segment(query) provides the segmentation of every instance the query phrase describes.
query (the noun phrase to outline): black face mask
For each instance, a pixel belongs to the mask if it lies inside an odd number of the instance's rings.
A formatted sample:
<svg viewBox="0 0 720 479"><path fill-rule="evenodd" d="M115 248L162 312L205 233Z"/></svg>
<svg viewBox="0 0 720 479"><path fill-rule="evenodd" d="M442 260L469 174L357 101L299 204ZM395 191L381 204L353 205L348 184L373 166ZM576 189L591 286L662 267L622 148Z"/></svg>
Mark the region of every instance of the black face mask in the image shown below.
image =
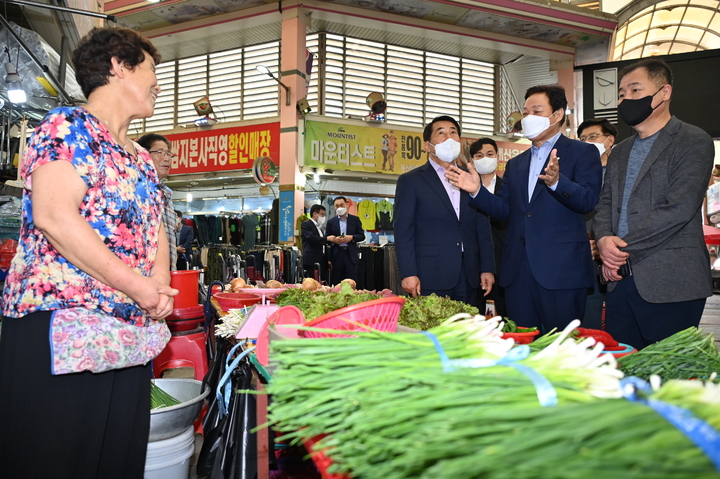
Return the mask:
<svg viewBox="0 0 720 479"><path fill-rule="evenodd" d="M625 123L630 126L634 126L640 124L648 118L656 108L660 106L664 101L654 108L652 108L652 100L657 93L662 90L662 86L655 94L638 99L624 99L618 106L618 110L619 114Z"/></svg>

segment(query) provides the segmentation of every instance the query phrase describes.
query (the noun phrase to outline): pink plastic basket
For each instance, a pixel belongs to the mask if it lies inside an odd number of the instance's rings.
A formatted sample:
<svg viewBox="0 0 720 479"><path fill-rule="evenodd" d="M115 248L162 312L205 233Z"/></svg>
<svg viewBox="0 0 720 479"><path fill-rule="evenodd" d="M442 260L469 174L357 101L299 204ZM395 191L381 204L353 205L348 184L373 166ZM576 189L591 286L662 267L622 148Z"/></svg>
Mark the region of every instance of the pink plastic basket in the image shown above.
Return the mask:
<svg viewBox="0 0 720 479"><path fill-rule="evenodd" d="M306 326L325 329L331 329L339 331L368 331L375 330L388 332L396 329L400 311L405 303L404 299L400 297L388 297L361 303L340 309L318 317L306 323ZM340 334L301 330L300 334L307 338L338 337L353 337L353 334Z"/></svg>

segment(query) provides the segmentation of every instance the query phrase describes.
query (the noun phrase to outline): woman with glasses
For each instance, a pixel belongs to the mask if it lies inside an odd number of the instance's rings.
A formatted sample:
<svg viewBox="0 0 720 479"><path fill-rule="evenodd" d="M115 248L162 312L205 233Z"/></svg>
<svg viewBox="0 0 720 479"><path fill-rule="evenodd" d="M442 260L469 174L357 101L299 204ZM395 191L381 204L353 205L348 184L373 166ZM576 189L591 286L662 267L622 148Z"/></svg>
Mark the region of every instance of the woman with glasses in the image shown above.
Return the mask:
<svg viewBox="0 0 720 479"><path fill-rule="evenodd" d="M173 298L178 292L170 287L169 253L162 220L162 191L150 154L127 136L131 121L152 116L159 89L154 69L160 57L153 44L132 30L121 28L94 28L79 43L73 54L76 78L88 100L84 106L56 108L47 114L33 134L20 168L24 185L19 245L5 282L0 358L0 459L3 478L143 478L149 430L151 361L171 337L162 319L173 311Z"/></svg>
<svg viewBox="0 0 720 479"><path fill-rule="evenodd" d="M176 214L173 207L172 200L172 190L161 182L169 175L172 160L175 156L171 151L171 144L169 140L163 136L153 133L149 133L138 139L138 144L147 150L151 157L159 179L161 181L160 186L163 196L163 222L169 246L169 256L170 266L172 270L176 270L178 255L176 244L176 240L178 229Z"/></svg>

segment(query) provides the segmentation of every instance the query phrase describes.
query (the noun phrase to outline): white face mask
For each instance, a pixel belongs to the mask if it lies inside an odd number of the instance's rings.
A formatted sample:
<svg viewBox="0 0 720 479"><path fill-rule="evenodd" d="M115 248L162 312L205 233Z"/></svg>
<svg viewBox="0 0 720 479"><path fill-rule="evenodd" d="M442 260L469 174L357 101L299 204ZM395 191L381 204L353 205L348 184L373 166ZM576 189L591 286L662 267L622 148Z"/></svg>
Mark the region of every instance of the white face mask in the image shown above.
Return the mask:
<svg viewBox="0 0 720 479"><path fill-rule="evenodd" d="M527 115L521 119L522 129L525 137L531 140L538 137L550 127L557 123L550 124L550 118L536 115Z"/></svg>
<svg viewBox="0 0 720 479"><path fill-rule="evenodd" d="M347 208L341 207L336 210L336 214L339 216L344 216L347 212Z"/></svg>
<svg viewBox="0 0 720 479"><path fill-rule="evenodd" d="M461 148L461 143L451 138L449 138L442 142L434 146L435 148L435 156L442 161L449 163L453 162L460 156Z"/></svg>
<svg viewBox="0 0 720 479"><path fill-rule="evenodd" d="M485 157L480 159L474 159L473 162L476 170L478 174L489 174L494 172L497 168L497 158L489 157Z"/></svg>
<svg viewBox="0 0 720 479"><path fill-rule="evenodd" d="M326 217L324 216L320 216L317 218L317 222L319 226L321 226L325 223Z"/></svg>
<svg viewBox="0 0 720 479"><path fill-rule="evenodd" d="M597 143L593 142L590 144L593 144L599 151L601 157L607 150L608 149L604 146L605 142L601 143ZM607 141L607 140L608 139L604 140Z"/></svg>

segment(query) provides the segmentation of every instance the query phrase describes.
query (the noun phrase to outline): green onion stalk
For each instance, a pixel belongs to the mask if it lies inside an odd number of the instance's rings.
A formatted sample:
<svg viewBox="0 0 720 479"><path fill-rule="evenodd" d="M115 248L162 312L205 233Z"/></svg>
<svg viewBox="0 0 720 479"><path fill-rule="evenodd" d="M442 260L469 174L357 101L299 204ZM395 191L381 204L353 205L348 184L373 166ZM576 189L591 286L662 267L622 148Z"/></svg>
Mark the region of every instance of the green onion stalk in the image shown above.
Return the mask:
<svg viewBox="0 0 720 479"><path fill-rule="evenodd" d="M552 409L530 408L497 419L489 418L483 423L473 423L480 415L467 418L449 418L447 427L455 433L455 443L465 451L433 461L427 461L410 475L383 475L387 479L402 477L415 477L425 479L525 478L534 477L565 479L604 478L672 479L699 478L717 478L720 474L707 455L675 427L647 405L620 399L608 399L592 403L567 404ZM685 408L717 430L720 426L720 387L710 382L671 380L648 396L654 399ZM429 443L422 446L424 451L443 446L429 436Z"/></svg>
<svg viewBox="0 0 720 479"><path fill-rule="evenodd" d="M653 375L659 375L663 380L674 379L706 379L714 372L720 372L720 353L717 348L712 334L705 335L695 327L691 327L636 352L620 359L620 368L627 376L635 376L647 379Z"/></svg>
<svg viewBox="0 0 720 479"><path fill-rule="evenodd" d="M271 361L277 366L268 391L275 399L270 407L270 422L288 438L297 441L329 433L318 445L335 461L332 471L350 473L353 478L374 478L413 477L441 459L472 453L462 444L462 428L447 427L454 421L475 429L500 418L532 415L537 408L548 414L553 408L539 408L537 389L524 374L508 365L487 365L483 367L461 367L482 360L497 360L506 356L513 344L502 339L499 318L457 316L432 329L450 362L444 369L437 350L428 337L409 333L359 333L357 338L276 341L272 343ZM559 405L594 402L599 397L619 397L619 381L622 375L615 367L615 360L590 338L579 343L567 336L580 322L574 322L544 350L515 362L531 367L548 379L554 387ZM498 422L489 429L505 427Z"/></svg>

